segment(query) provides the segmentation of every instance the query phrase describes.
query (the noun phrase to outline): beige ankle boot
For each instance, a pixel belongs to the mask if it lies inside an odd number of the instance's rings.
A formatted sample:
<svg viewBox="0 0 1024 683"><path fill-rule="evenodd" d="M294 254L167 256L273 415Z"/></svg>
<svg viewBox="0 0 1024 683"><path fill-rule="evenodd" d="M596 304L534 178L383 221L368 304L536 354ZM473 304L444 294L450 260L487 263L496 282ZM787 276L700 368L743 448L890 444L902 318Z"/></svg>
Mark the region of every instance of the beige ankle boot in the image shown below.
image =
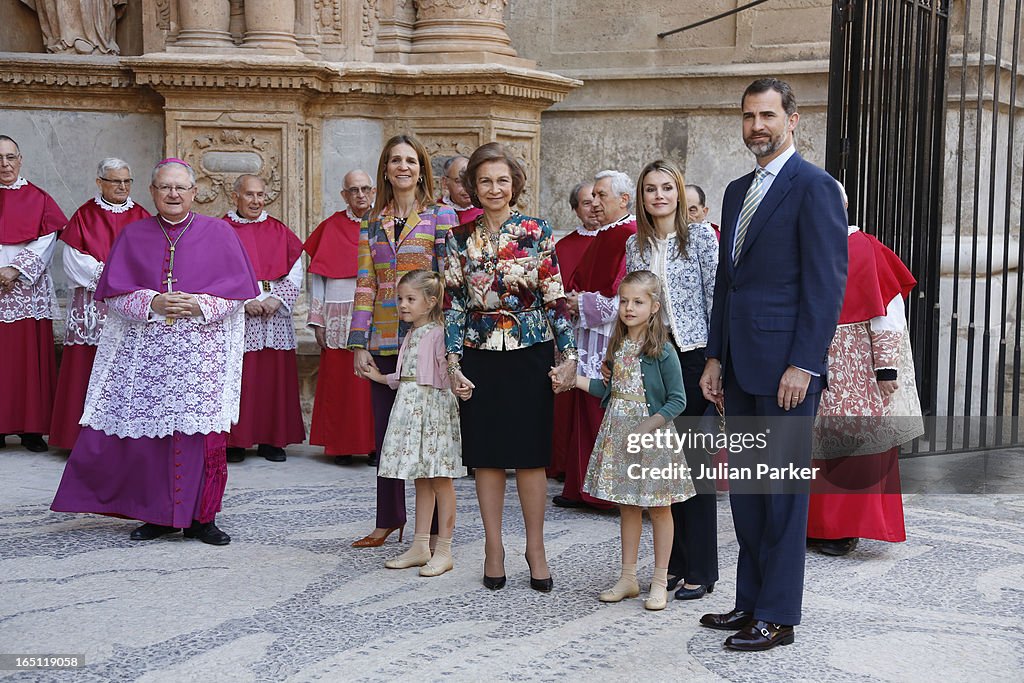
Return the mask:
<svg viewBox="0 0 1024 683"><path fill-rule="evenodd" d="M649 596L644 605L647 610L657 611L665 609L667 605L667 568L659 568L655 567Z"/></svg>
<svg viewBox="0 0 1024 683"><path fill-rule="evenodd" d="M429 534L415 534L413 543L409 549L400 555L385 562L385 567L391 569L401 569L422 566L428 563L431 558L429 547Z"/></svg>
<svg viewBox="0 0 1024 683"><path fill-rule="evenodd" d="M600 601L609 603L618 602L626 598L631 598L639 595L640 590L636 577L636 564L627 565L623 563L622 567L620 577L614 586L600 593L599 598Z"/></svg>
<svg viewBox="0 0 1024 683"><path fill-rule="evenodd" d="M428 563L420 568L419 572L420 576L429 577L439 576L453 569L454 565L451 551L452 539L438 537L435 550L433 555Z"/></svg>

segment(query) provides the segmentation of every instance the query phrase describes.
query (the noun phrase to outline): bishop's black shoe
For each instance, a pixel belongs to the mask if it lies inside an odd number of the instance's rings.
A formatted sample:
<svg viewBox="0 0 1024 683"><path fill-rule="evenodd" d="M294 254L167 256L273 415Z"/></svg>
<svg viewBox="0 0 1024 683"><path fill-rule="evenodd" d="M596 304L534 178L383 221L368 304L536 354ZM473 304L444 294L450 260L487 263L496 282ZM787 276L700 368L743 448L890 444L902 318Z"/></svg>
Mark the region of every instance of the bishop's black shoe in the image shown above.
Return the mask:
<svg viewBox="0 0 1024 683"><path fill-rule="evenodd" d="M155 539L159 537L177 532L179 530L174 527L145 523L132 531L130 535L130 540L137 541L146 541Z"/></svg>
<svg viewBox="0 0 1024 683"><path fill-rule="evenodd" d="M226 460L230 463L236 463L244 461L246 456L245 449L236 447L227 447Z"/></svg>
<svg viewBox="0 0 1024 683"><path fill-rule="evenodd" d="M184 529L183 533L186 538L193 538L207 544L221 546L229 544L231 540L229 535L218 528L213 522L201 523L197 521L193 521L192 525L188 529Z"/></svg>

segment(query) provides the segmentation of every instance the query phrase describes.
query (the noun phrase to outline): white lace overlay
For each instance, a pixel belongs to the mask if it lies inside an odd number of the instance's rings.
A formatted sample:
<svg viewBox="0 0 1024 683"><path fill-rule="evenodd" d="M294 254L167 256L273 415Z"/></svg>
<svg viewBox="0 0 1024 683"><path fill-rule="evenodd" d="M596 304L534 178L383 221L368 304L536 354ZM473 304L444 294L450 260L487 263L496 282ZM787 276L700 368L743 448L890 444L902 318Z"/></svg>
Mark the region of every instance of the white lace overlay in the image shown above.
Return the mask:
<svg viewBox="0 0 1024 683"><path fill-rule="evenodd" d="M96 302L93 297L94 285L91 289L76 287L73 291L67 312L64 345L98 345L103 325L107 316L107 305L102 302Z"/></svg>
<svg viewBox="0 0 1024 683"><path fill-rule="evenodd" d="M202 318L180 319L168 326L164 320L151 320L150 301L158 293L149 289L108 299L109 313L100 339L81 424L121 438L164 437L176 431L187 435L229 431L238 418L245 324L242 302L200 294L196 295L204 314Z"/></svg>
<svg viewBox="0 0 1024 683"><path fill-rule="evenodd" d="M9 323L28 318L60 320L62 314L57 299L53 281L47 269L47 262L31 249L24 246L8 264L16 268L23 274L15 282L14 287L8 292L0 294L0 322ZM11 245L5 245L1 248L5 251L18 248Z"/></svg>
<svg viewBox="0 0 1024 683"><path fill-rule="evenodd" d="M325 328L325 339L328 349L346 349L350 330L355 288L355 278L332 279L311 272L309 293L310 305L307 321L308 326Z"/></svg>
<svg viewBox="0 0 1024 683"><path fill-rule="evenodd" d="M617 318L619 300L617 295L611 298L605 297L599 293L584 292L580 294L579 302L580 318L578 325L574 332L576 337L579 359L577 369L578 374L590 379L598 379L602 377L600 367L604 359L614 323Z"/></svg>
<svg viewBox="0 0 1024 683"><path fill-rule="evenodd" d="M283 304L270 319L260 316L251 316L246 313L245 334L245 352L257 351L265 349L292 350L297 348L293 319L291 313L299 295L304 272L300 257L287 276L270 282L270 292L262 291L257 300L263 301L271 297L278 299Z"/></svg>
<svg viewBox="0 0 1024 683"><path fill-rule="evenodd" d="M0 190L16 190L21 188L28 184L28 181L24 177L20 177L13 183L9 185L0 184Z"/></svg>

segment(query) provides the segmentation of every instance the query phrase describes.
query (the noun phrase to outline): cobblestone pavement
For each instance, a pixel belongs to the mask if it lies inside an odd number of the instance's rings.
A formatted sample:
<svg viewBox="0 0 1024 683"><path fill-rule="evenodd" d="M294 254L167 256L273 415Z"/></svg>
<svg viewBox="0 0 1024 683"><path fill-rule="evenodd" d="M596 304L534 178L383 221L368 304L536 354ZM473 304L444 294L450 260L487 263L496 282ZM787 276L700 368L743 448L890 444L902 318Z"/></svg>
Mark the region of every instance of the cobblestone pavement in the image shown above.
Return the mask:
<svg viewBox="0 0 1024 683"><path fill-rule="evenodd" d="M220 525L234 537L229 547L211 547L178 535L138 544L127 539L134 522L98 516L59 514L47 510L67 456L57 453L31 454L11 444L0 452L4 496L0 502L0 654L84 654L85 667L72 672L0 670L0 680L137 681L545 680L830 681L1023 680L1024 669L1024 495L913 495L906 499L908 543L865 542L843 559L808 554L804 616L794 645L752 655L722 650L723 633L698 627L700 613L732 609L737 549L726 497L719 498L721 580L715 593L697 602L672 602L663 613L645 612L640 598L604 606L595 597L617 577L619 541L615 514L549 508L545 535L556 590L545 595L529 589L522 522L510 477L505 522L508 586L494 593L481 586L483 534L471 479L460 480L454 571L437 578L420 578L414 570L386 570L382 562L408 545L393 537L383 548L357 550L348 544L371 530L375 491L373 470L360 463L341 468L309 447L292 448L287 463L271 463L253 456L231 467ZM639 572L642 584L650 580L653 552L646 526Z"/></svg>

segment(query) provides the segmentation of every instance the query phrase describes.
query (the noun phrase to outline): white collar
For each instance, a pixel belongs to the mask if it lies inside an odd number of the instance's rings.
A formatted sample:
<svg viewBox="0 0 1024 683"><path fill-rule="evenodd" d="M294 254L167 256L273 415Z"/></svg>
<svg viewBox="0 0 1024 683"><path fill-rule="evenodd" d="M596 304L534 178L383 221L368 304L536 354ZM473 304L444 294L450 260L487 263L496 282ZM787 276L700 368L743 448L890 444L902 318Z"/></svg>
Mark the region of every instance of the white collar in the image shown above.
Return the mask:
<svg viewBox="0 0 1024 683"><path fill-rule="evenodd" d="M848 225L848 236L860 231L859 227L854 225L850 225L849 227Z"/></svg>
<svg viewBox="0 0 1024 683"><path fill-rule="evenodd" d="M465 206L461 206L455 203L448 197L442 197L441 202L457 211L466 211L474 208L472 204Z"/></svg>
<svg viewBox="0 0 1024 683"><path fill-rule="evenodd" d="M786 163L796 152L795 143L791 143L790 146L777 157L762 168L774 177L776 177ZM754 169L759 167L757 164Z"/></svg>
<svg viewBox="0 0 1024 683"><path fill-rule="evenodd" d="M598 235L601 229L593 230L586 229L582 224L575 229L575 232L583 236L588 237L594 237Z"/></svg>
<svg viewBox="0 0 1024 683"><path fill-rule="evenodd" d="M195 217L192 211L188 211L183 218L177 221L172 221L164 217L158 213L154 216L158 219L158 223L161 221L168 225L175 226L179 225L183 223L191 217Z"/></svg>
<svg viewBox="0 0 1024 683"><path fill-rule="evenodd" d="M595 234L599 233L611 228L631 222L635 222L635 214L627 213L626 215L616 221L602 226L595 231Z"/></svg>
<svg viewBox="0 0 1024 683"><path fill-rule="evenodd" d="M250 224L263 222L269 217L265 210L255 219L247 219L238 215L235 210L230 210L227 215L231 221L241 224Z"/></svg>
<svg viewBox="0 0 1024 683"><path fill-rule="evenodd" d="M117 214L123 213L133 208L135 204L130 196L123 204L113 204L107 201L98 193L93 200L101 209Z"/></svg>
<svg viewBox="0 0 1024 683"><path fill-rule="evenodd" d="M361 223L363 219L355 215L349 207L346 207L345 211L345 215L351 220L356 223Z"/></svg>
<svg viewBox="0 0 1024 683"><path fill-rule="evenodd" d="M14 183L10 185L6 185L0 184L0 189L7 190L16 190L21 188L28 184L28 181L23 177L19 177Z"/></svg>

